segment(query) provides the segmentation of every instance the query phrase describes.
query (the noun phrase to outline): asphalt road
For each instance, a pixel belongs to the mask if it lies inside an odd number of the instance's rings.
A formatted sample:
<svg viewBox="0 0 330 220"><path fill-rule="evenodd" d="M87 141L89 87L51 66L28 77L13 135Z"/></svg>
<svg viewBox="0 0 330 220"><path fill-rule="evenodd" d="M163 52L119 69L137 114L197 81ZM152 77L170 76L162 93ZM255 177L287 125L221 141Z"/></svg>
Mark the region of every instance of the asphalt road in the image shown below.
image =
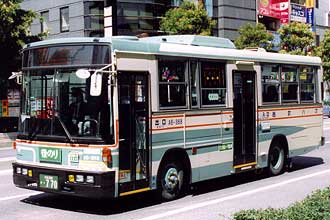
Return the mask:
<svg viewBox="0 0 330 220"><path fill-rule="evenodd" d="M8 143L0 142L0 219L48 219L68 219L72 220L97 219L126 220L130 219L139 220L174 219L178 220L185 219L231 219L233 213L243 209L257 209L271 207L275 208L284 207L301 200L315 190L330 187L330 119L324 118L324 134L326 138L326 145L308 154L295 158L291 169L280 176L272 177L262 174L257 175L253 172L230 176L200 183L194 185L189 195L173 202L162 203L157 199L154 193L150 192L114 200L93 200L53 195L16 188L12 183L11 172L11 163L15 154L14 150L8 148Z"/></svg>

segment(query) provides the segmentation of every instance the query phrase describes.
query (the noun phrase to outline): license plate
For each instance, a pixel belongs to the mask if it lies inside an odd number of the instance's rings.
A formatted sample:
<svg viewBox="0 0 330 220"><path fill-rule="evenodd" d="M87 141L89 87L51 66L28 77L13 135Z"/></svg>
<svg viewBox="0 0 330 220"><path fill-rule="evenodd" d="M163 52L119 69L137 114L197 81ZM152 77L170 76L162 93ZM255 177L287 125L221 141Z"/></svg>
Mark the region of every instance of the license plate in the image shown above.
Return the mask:
<svg viewBox="0 0 330 220"><path fill-rule="evenodd" d="M58 189L58 176L54 176L50 175L40 174L39 177L39 187L44 188L56 190Z"/></svg>

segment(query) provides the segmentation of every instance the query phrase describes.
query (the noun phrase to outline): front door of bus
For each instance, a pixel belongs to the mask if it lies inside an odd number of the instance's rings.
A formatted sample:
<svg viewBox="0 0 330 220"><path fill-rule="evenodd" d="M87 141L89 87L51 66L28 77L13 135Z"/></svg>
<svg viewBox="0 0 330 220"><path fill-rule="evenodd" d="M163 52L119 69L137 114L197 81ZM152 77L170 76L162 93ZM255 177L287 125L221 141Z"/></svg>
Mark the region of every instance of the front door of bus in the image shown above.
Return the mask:
<svg viewBox="0 0 330 220"><path fill-rule="evenodd" d="M149 151L148 130L149 126L148 109L148 74L145 72L118 72L119 110L119 189L120 195L130 194L138 189L146 189L149 185Z"/></svg>
<svg viewBox="0 0 330 220"><path fill-rule="evenodd" d="M234 159L233 164L235 169L242 169L254 166L256 161L256 112L255 75L256 75L254 71L241 71L233 70L233 92L234 97L233 101L234 109L233 117L234 136Z"/></svg>

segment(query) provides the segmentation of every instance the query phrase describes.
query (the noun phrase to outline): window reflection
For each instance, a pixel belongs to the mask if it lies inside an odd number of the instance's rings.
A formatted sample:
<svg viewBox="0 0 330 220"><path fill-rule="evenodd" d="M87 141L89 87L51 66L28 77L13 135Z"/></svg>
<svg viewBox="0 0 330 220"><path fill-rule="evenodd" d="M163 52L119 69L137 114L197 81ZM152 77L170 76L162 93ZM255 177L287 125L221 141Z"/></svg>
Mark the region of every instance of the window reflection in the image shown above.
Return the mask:
<svg viewBox="0 0 330 220"><path fill-rule="evenodd" d="M160 107L186 107L186 89L187 85L186 80L186 61L171 60L167 60L159 60L159 89Z"/></svg>

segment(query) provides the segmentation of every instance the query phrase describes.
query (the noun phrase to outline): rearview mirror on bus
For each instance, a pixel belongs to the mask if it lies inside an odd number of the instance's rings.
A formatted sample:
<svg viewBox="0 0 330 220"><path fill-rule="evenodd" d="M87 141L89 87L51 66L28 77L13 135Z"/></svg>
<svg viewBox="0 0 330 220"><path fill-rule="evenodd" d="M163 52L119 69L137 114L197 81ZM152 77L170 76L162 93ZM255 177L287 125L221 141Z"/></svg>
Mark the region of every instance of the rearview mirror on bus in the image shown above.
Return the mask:
<svg viewBox="0 0 330 220"><path fill-rule="evenodd" d="M12 79L16 79L16 83L20 85L22 84L22 72L21 71L19 72L12 72L12 75L7 79L11 80Z"/></svg>
<svg viewBox="0 0 330 220"><path fill-rule="evenodd" d="M81 79L86 79L90 77L90 73L89 70L85 69L78 69L76 72L76 76Z"/></svg>
<svg viewBox="0 0 330 220"><path fill-rule="evenodd" d="M99 96L101 95L102 87L102 73L96 71L95 73L91 75L91 80L90 91L90 95L93 96Z"/></svg>

